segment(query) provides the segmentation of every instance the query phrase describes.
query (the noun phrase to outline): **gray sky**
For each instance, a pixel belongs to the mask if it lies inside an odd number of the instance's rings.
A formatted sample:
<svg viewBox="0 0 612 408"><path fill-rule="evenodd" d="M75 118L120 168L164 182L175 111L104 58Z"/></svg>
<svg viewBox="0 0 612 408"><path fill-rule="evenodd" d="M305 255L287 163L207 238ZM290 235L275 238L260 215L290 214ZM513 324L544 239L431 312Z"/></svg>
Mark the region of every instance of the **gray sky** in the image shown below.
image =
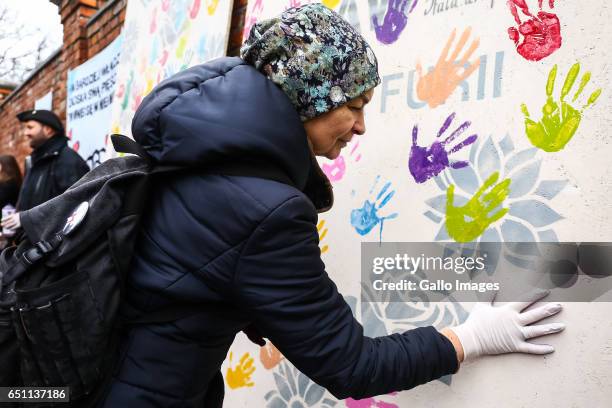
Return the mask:
<svg viewBox="0 0 612 408"><path fill-rule="evenodd" d="M45 36L49 45L42 57L43 60L61 45L63 37L62 27L59 14L58 7L53 4L48 0L0 0L0 5L6 7L15 12L15 27L24 23L29 31L40 30L40 34L26 39L20 42L19 48L14 51L21 53L29 48L34 50L41 36Z"/></svg>

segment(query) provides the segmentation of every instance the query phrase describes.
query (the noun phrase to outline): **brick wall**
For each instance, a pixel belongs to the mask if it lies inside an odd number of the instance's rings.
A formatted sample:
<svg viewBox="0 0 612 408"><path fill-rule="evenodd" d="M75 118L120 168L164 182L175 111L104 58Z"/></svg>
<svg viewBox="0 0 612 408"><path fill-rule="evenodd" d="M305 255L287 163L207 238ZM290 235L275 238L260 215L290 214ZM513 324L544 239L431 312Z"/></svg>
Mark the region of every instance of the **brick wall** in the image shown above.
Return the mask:
<svg viewBox="0 0 612 408"><path fill-rule="evenodd" d="M23 135L21 125L14 115L22 111L34 108L35 101L52 91L52 108L65 123L66 105L66 93L67 71L78 66L103 49L119 35L125 18L125 13L128 0L51 0L58 8L64 30L63 45L35 70L28 79L11 93L0 100L0 154L14 154L22 166L26 155L30 154L29 142ZM230 37L227 51L228 55L237 55L242 41L242 32L247 3L248 0L234 0L230 31Z"/></svg>

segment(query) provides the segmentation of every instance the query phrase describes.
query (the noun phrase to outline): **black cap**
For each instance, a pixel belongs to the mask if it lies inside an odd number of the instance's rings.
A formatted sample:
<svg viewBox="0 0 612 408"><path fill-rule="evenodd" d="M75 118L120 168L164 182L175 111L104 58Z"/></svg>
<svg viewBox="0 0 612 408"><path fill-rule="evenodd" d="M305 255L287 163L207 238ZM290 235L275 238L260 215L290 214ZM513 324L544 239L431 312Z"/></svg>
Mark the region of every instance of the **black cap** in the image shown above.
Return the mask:
<svg viewBox="0 0 612 408"><path fill-rule="evenodd" d="M24 122L31 120L39 122L50 127L59 132L63 134L64 132L64 127L61 121L57 115L53 112L48 110L40 110L36 109L34 110L30 110L24 111L16 115L19 121Z"/></svg>

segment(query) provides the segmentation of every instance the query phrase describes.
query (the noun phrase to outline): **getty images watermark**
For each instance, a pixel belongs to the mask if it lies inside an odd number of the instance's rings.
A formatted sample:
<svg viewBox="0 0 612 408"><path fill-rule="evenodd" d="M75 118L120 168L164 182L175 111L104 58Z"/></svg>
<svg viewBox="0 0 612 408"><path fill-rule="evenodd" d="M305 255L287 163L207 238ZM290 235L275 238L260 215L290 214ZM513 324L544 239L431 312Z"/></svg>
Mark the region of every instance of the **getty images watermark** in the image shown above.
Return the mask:
<svg viewBox="0 0 612 408"><path fill-rule="evenodd" d="M414 301L478 301L489 299L494 295L498 301L519 301L525 293L538 288L551 291L546 301L573 301L577 302L612 301L612 243L504 243L484 242L469 244L420 242L368 243L364 242L361 247L362 301L397 301L401 302Z"/></svg>

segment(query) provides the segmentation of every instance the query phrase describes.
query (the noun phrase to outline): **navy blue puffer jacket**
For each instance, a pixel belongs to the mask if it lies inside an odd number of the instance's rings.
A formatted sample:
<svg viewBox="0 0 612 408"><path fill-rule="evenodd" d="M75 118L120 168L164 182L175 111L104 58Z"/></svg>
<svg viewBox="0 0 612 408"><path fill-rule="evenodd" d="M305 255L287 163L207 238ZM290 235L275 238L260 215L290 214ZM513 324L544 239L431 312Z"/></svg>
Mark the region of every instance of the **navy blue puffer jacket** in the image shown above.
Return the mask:
<svg viewBox="0 0 612 408"><path fill-rule="evenodd" d="M220 162L262 160L278 167L295 185L254 177L202 174L195 171L158 181L154 195L148 199L148 210L136 249L126 300L133 309L146 313L179 304L193 307L194 313L171 323L152 324L130 329L123 341L121 357L102 407L216 408L222 406L223 382L219 369L237 332L252 324L277 347L291 363L338 398L359 398L407 389L456 371L458 367L453 345L431 326L379 338L364 337L362 328L325 270L318 244L317 213L331 204L331 187L310 152L303 126L288 98L270 80L239 58L222 58L179 73L165 81L144 99L133 121L134 138L159 162L193 166Z"/></svg>

